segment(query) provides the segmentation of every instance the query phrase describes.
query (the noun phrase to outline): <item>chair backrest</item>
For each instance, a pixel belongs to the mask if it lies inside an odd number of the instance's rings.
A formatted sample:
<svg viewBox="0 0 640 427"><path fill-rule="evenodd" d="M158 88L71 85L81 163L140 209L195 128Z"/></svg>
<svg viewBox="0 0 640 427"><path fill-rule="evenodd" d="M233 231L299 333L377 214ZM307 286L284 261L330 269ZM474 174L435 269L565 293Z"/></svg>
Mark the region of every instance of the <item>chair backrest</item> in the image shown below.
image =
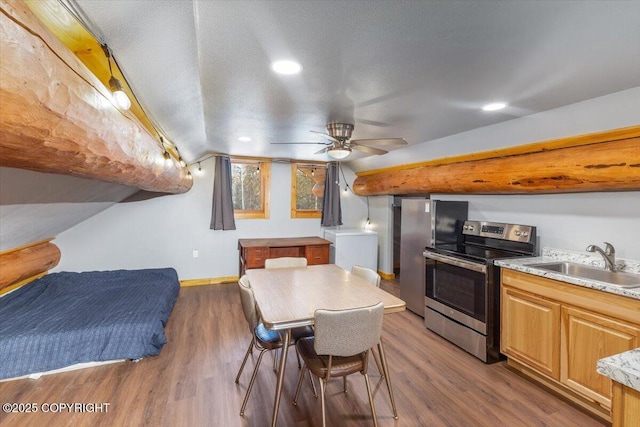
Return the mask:
<svg viewBox="0 0 640 427"><path fill-rule="evenodd" d="M238 283L243 311L252 335L259 322L259 315L257 311L254 295L250 285L250 283L246 275L244 275L239 279Z"/></svg>
<svg viewBox="0 0 640 427"><path fill-rule="evenodd" d="M381 279L377 272L371 269L363 267L356 265L352 267L351 273L362 278L366 280L371 284L377 287L380 287L380 283Z"/></svg>
<svg viewBox="0 0 640 427"><path fill-rule="evenodd" d="M303 257L281 257L279 258L271 258L265 260L265 268L268 269L282 268L299 267L307 267L307 259Z"/></svg>
<svg viewBox="0 0 640 427"><path fill-rule="evenodd" d="M380 340L384 311L384 304L380 301L377 305L345 310L326 310L320 309L315 311L315 338L314 347L318 355L352 356L365 351L375 346Z"/></svg>

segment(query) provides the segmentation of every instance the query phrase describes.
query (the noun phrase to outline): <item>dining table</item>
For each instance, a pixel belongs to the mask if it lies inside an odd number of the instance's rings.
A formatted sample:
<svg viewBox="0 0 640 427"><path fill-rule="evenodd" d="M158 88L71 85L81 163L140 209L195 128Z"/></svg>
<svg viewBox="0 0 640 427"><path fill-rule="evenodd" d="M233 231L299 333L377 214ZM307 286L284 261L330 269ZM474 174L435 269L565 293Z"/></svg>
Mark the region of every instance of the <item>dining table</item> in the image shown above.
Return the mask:
<svg viewBox="0 0 640 427"><path fill-rule="evenodd" d="M286 353L291 340L291 328L314 325L314 317L316 309L342 310L370 306L382 301L385 314L403 311L407 308L403 300L371 284L364 279L349 272L334 264L326 264L303 267L268 269L252 269L246 271L264 326L268 329L280 332L284 344L278 367L275 398L271 426L276 426L287 360ZM384 378L387 386L395 419L398 419L382 338L378 346Z"/></svg>

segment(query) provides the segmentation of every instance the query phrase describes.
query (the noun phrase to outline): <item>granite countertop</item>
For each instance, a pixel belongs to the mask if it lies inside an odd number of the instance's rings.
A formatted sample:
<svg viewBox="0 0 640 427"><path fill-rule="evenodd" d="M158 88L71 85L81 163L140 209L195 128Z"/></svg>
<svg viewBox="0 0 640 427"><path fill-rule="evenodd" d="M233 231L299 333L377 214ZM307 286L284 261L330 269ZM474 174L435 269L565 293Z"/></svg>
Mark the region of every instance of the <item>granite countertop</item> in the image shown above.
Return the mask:
<svg viewBox="0 0 640 427"><path fill-rule="evenodd" d="M560 273L528 266L525 264L556 262L563 262L567 261L602 268L604 268L604 261L599 255L551 248L544 248L542 256L538 257L514 258L493 261L495 265L506 268L569 283L576 285L599 290L640 300L640 287L634 288L625 288L604 282L567 275ZM620 271L625 272L640 274L640 262L631 260L620 259L616 263Z"/></svg>
<svg viewBox="0 0 640 427"><path fill-rule="evenodd" d="M640 391L640 347L617 355L611 356L601 359L597 363L597 372L635 390Z"/></svg>

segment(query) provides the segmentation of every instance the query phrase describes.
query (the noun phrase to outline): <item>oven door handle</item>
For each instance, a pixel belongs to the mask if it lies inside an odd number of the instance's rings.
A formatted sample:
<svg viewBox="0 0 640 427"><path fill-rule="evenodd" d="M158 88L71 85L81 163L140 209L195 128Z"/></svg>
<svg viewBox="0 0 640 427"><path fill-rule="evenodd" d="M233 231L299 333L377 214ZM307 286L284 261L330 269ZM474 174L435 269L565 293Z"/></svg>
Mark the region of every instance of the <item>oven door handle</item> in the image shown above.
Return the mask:
<svg viewBox="0 0 640 427"><path fill-rule="evenodd" d="M486 265L471 262L457 258L439 254L434 252L425 252L424 256L427 258L466 269L478 272L485 274L487 269Z"/></svg>

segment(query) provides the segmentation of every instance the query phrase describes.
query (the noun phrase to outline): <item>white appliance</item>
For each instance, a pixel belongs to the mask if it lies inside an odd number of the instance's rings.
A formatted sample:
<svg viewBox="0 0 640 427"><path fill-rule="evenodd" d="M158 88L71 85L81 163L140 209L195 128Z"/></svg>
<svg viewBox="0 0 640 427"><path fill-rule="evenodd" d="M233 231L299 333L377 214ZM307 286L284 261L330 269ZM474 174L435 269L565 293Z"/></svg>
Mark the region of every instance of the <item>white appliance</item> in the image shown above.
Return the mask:
<svg viewBox="0 0 640 427"><path fill-rule="evenodd" d="M378 233L370 231L364 231L360 229L330 229L324 231L324 238L332 242L330 246L330 262L335 264L346 270L350 271L353 265L357 265L377 271L378 243Z"/></svg>

